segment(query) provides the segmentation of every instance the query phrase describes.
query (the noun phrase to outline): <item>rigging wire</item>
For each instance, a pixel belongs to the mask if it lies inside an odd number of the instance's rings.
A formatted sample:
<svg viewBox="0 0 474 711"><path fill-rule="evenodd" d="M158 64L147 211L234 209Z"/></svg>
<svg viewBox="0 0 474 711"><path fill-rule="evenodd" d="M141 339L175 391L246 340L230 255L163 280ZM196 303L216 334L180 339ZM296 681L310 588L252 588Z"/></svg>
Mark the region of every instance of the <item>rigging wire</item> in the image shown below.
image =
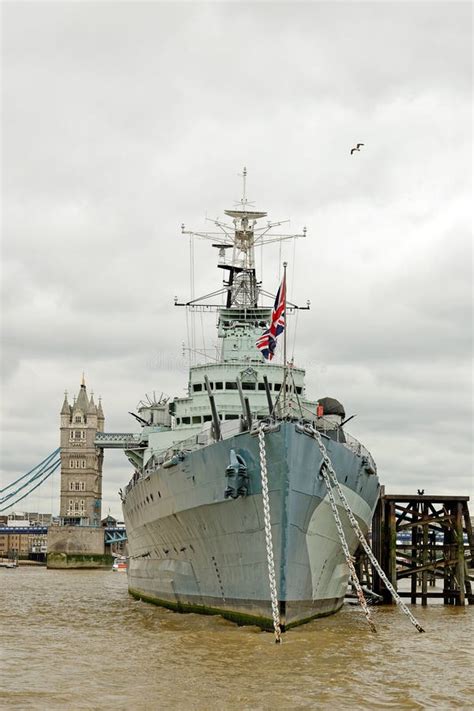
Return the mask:
<svg viewBox="0 0 474 711"><path fill-rule="evenodd" d="M190 279L191 301L193 301L195 297L195 284L194 261L194 244L192 236L190 236ZM190 317L191 325L191 343L190 345L193 352L196 347L195 336L196 338L195 329L195 314L193 309L191 309Z"/></svg>
<svg viewBox="0 0 474 711"><path fill-rule="evenodd" d="M297 332L298 322L299 313L299 309L296 309L295 324L293 335L293 341L292 350L291 361L294 362L295 348Z"/></svg>
<svg viewBox="0 0 474 711"><path fill-rule="evenodd" d="M203 312L201 309L200 314L200 320L202 336L203 350L204 354L206 354L206 348L205 335L203 319Z"/></svg>
<svg viewBox="0 0 474 711"><path fill-rule="evenodd" d="M294 278L295 272L296 250L296 238L293 238L293 247L292 262L291 283L291 301L294 301Z"/></svg>
<svg viewBox="0 0 474 711"><path fill-rule="evenodd" d="M189 368L191 365L191 341L190 336L189 315L189 307L185 305L186 326L187 342L188 346L187 351L188 349Z"/></svg>
<svg viewBox="0 0 474 711"><path fill-rule="evenodd" d="M296 238L293 238L292 270L291 275L291 301L295 302L294 293L294 285L296 254ZM292 356L291 359L293 363L294 357L296 338L296 334L298 322L298 309L296 309L296 316L294 321L293 338Z"/></svg>

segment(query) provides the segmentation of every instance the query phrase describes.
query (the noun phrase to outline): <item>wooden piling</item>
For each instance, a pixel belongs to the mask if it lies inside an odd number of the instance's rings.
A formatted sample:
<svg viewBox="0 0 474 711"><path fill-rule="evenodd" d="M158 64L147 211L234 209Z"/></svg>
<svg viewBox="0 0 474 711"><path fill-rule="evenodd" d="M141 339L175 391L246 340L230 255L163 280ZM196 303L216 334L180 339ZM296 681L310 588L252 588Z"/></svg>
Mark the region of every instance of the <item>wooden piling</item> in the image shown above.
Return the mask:
<svg viewBox="0 0 474 711"><path fill-rule="evenodd" d="M372 522L372 549L387 576L401 597L410 597L411 603L426 605L430 598L443 598L444 604L455 605L474 604L470 575L474 559L474 540L468 506L469 496L389 495L382 491ZM391 596L372 568L371 588L382 597L384 602L391 603ZM410 590L399 590L399 580L410 579ZM436 581L443 581L442 591L435 587Z"/></svg>

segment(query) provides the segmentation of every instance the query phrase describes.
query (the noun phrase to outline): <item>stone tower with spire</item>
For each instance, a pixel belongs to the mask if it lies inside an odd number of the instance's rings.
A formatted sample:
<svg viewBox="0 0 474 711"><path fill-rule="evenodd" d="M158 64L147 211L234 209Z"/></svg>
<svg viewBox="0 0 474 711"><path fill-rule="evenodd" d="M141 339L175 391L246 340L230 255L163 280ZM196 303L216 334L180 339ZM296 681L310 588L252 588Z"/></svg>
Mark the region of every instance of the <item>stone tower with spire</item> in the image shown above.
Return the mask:
<svg viewBox="0 0 474 711"><path fill-rule="evenodd" d="M94 402L93 394L88 398L84 374L78 395L70 406L66 392L60 415L61 476L60 507L60 517L65 525L100 526L101 516L103 450L96 447L94 443L96 433L104 431L104 416L100 399L97 406Z"/></svg>

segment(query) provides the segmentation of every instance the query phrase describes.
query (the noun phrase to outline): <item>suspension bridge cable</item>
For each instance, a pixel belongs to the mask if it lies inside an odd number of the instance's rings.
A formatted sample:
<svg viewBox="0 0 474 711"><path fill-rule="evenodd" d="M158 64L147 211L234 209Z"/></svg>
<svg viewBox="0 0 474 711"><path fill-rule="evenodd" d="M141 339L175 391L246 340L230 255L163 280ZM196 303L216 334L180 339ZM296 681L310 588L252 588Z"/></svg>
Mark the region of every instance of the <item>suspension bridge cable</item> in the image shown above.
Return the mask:
<svg viewBox="0 0 474 711"><path fill-rule="evenodd" d="M57 467L57 464L61 462L60 457L52 462L50 461L47 466L43 466L43 468L27 481L16 489L0 499L0 504L2 504L13 497L15 497L20 491L29 486L38 479L40 478L53 467Z"/></svg>
<svg viewBox="0 0 474 711"><path fill-rule="evenodd" d="M39 482L31 489L20 497L14 501L8 504L2 508L0 508L0 512L5 511L5 510L14 506L25 498L30 494L48 479L60 465L62 461L58 460L55 465L53 469Z"/></svg>
<svg viewBox="0 0 474 711"><path fill-rule="evenodd" d="M7 490L34 472L39 468L53 459L56 454L60 451L60 448L57 448L41 462L34 467L28 472L20 477L16 480L12 482L2 489L0 489L0 494Z"/></svg>
<svg viewBox="0 0 474 711"><path fill-rule="evenodd" d="M4 496L0 498L0 504L13 497L20 491L35 481L43 475L52 466L56 464L57 459L55 458L51 463L51 460L36 473L27 481L12 492L10 492Z"/></svg>

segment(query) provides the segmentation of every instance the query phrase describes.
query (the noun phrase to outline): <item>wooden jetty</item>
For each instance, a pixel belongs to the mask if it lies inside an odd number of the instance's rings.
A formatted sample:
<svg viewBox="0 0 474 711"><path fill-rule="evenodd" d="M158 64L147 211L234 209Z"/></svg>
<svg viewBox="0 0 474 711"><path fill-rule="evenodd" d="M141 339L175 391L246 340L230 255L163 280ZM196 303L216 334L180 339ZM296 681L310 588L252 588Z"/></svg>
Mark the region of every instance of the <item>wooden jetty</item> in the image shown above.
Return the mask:
<svg viewBox="0 0 474 711"><path fill-rule="evenodd" d="M474 546L472 526L468 506L469 496L432 496L421 493L417 495L405 495L385 494L383 489L372 521L372 550L390 581L401 597L409 597L414 605L419 600L425 606L430 598L442 598L445 605L455 605L474 604L471 581L473 580ZM363 581L387 603L393 602L390 593L363 555L357 555L358 573ZM410 589L400 589L399 581L410 579Z"/></svg>

